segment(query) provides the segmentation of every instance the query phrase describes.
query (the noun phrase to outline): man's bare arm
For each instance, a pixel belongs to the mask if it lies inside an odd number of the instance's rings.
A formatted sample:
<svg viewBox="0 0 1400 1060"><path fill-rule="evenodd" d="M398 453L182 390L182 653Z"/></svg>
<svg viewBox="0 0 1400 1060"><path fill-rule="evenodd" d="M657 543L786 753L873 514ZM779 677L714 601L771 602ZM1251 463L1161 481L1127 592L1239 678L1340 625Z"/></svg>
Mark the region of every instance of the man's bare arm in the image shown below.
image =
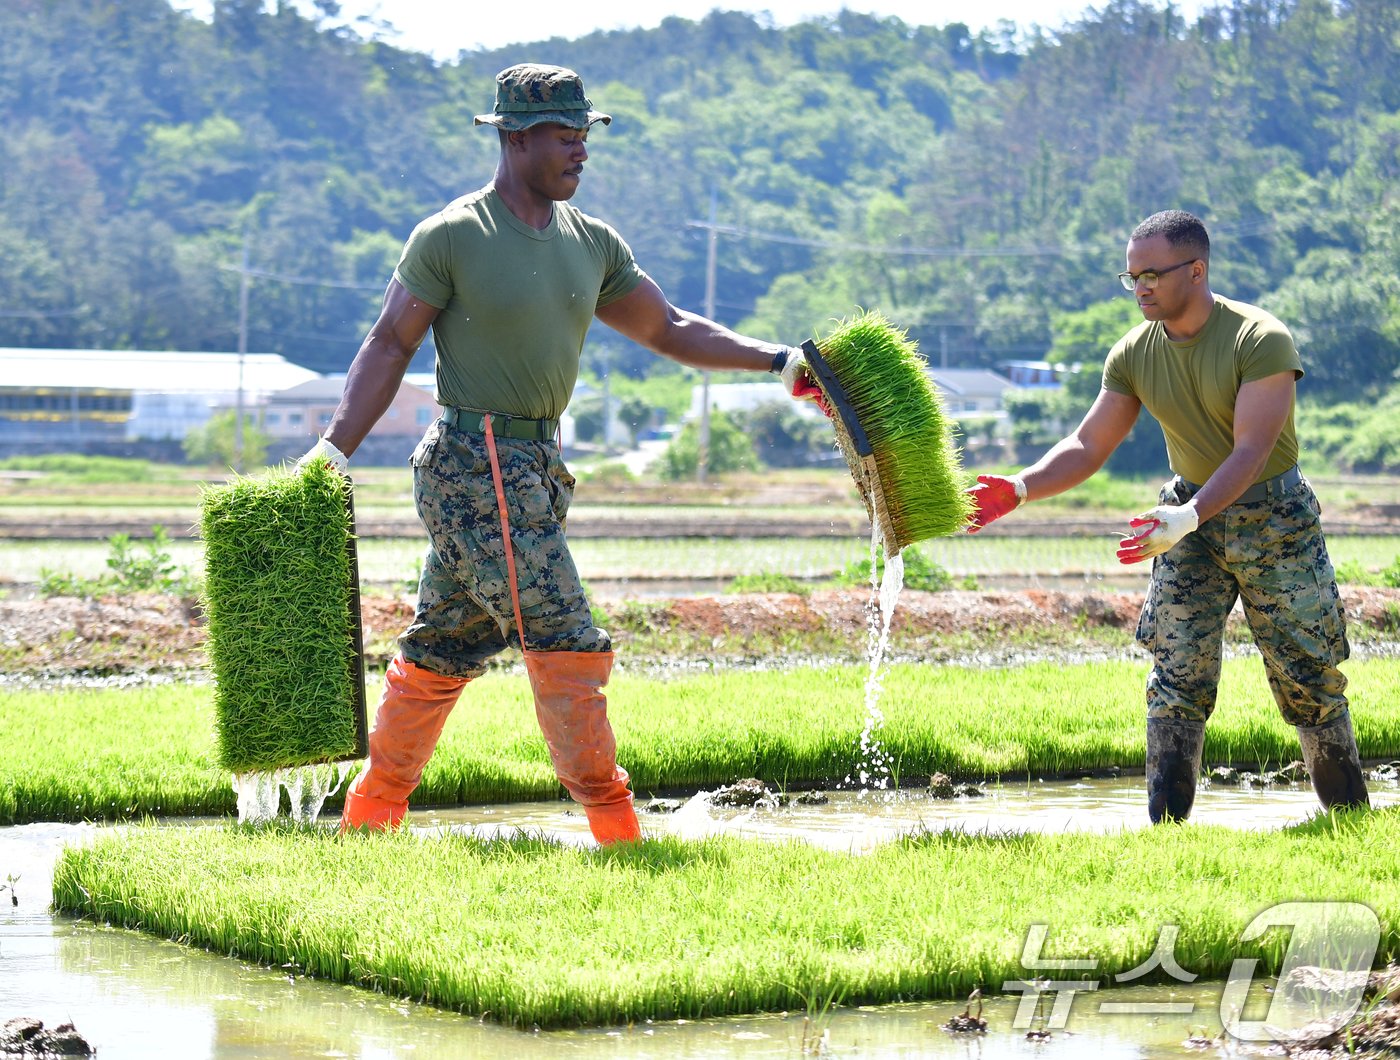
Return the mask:
<svg viewBox="0 0 1400 1060"><path fill-rule="evenodd" d="M1053 447L1039 460L1021 473L1026 489L1026 500L1040 499L1061 493L1084 481L1099 470L1132 429L1141 408L1141 402L1136 398L1103 388L1076 430Z"/></svg>
<svg viewBox="0 0 1400 1060"><path fill-rule="evenodd" d="M684 364L706 370L737 370L768 371L777 353L788 348L782 344L768 343L737 334L710 320L671 305L659 287L647 278L626 296L596 311L597 318L613 329L653 351Z"/></svg>
<svg viewBox="0 0 1400 1060"><path fill-rule="evenodd" d="M391 280L387 288L381 313L364 340L349 370L343 394L324 437L346 455L352 454L392 403L408 366L440 310L420 300L395 280Z"/></svg>
<svg viewBox="0 0 1400 1060"><path fill-rule="evenodd" d="M1266 465L1293 405L1296 381L1295 372L1289 370L1243 384L1237 394L1233 421L1234 449L1194 497L1201 524L1230 505L1255 482Z"/></svg>

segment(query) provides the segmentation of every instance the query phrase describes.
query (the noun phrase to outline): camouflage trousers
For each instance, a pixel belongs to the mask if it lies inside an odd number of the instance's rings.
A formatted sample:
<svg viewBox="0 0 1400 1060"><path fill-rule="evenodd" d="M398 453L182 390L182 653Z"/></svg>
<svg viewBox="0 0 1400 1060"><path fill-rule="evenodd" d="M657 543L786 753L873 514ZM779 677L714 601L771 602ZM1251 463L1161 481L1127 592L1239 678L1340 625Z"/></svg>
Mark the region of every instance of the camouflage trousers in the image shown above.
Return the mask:
<svg viewBox="0 0 1400 1060"><path fill-rule="evenodd" d="M399 640L402 652L410 661L437 674L471 679L483 673L489 660L510 644L519 646L497 501L485 436L438 422L431 426L413 454L415 505L430 538L413 622ZM564 535L564 523L575 485L555 443L495 438L508 512L526 646L533 651L610 651L609 634L593 625L590 608Z"/></svg>
<svg viewBox="0 0 1400 1060"><path fill-rule="evenodd" d="M1305 478L1275 499L1231 505L1154 560L1149 591L1137 629L1137 640L1154 656L1147 687L1147 715L1205 721L1214 709L1221 666L1223 631L1237 598L1263 658L1270 687L1285 722L1297 726L1317 726L1346 712L1346 679L1337 666L1350 655L1334 574L1320 527L1320 505ZM1179 477L1162 488L1161 503L1178 504L1188 501L1193 491Z"/></svg>

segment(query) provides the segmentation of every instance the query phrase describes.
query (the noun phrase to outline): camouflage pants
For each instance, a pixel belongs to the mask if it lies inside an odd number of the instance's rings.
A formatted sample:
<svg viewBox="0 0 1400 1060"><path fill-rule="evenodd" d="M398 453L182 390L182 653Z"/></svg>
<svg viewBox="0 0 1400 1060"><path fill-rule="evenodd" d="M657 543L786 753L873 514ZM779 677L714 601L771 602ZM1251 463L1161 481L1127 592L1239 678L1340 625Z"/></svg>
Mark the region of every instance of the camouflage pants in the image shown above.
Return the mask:
<svg viewBox="0 0 1400 1060"><path fill-rule="evenodd" d="M1154 656L1147 687L1148 716L1206 720L1214 709L1221 666L1223 630L1228 615L1238 598L1266 668L1268 681L1283 718L1291 725L1313 726L1325 723L1347 711L1346 679L1337 666L1350 655L1335 579L1320 526L1320 506L1305 478L1275 499L1234 505L1217 514L1154 560L1150 587L1137 629L1137 640ZM1161 503L1179 504L1189 500L1192 491L1178 477L1162 488Z"/></svg>
<svg viewBox="0 0 1400 1060"><path fill-rule="evenodd" d="M484 435L460 430L440 421L431 426L413 454L415 503L431 540L422 575L414 620L400 639L401 652L411 661L434 673L471 679L483 673L489 660L511 643L519 647L496 494ZM533 651L609 651L609 634L593 625L590 609L564 535L563 525L576 481L565 468L557 444L496 437L496 445L507 505L526 644Z"/></svg>

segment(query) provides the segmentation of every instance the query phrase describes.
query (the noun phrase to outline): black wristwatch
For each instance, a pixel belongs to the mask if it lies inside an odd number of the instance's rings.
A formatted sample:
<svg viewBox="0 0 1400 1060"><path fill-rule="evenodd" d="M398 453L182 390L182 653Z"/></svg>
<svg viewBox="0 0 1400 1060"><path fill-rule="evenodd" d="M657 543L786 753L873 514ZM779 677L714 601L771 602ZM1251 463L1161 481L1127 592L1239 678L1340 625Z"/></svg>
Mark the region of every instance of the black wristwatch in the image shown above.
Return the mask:
<svg viewBox="0 0 1400 1060"><path fill-rule="evenodd" d="M785 347L776 353L773 358L772 362L768 371L773 374L781 375L789 357L789 349Z"/></svg>

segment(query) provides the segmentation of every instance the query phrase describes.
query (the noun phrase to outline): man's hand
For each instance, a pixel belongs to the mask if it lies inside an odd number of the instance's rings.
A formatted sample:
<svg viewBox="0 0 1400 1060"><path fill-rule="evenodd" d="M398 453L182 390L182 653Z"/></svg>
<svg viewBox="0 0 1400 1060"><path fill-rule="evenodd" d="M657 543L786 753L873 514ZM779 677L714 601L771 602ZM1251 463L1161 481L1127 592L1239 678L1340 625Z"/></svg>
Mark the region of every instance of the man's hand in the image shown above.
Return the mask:
<svg viewBox="0 0 1400 1060"><path fill-rule="evenodd" d="M815 401L827 418L832 418L833 414L820 387L815 383L803 351L796 347L790 347L780 374L784 387L794 399Z"/></svg>
<svg viewBox="0 0 1400 1060"><path fill-rule="evenodd" d="M1006 477L990 475L979 475L975 486L966 491L974 505L968 527L968 533L974 533L1018 507L1026 499L1026 485L1020 476Z"/></svg>
<svg viewBox="0 0 1400 1060"><path fill-rule="evenodd" d="M1136 563L1166 552L1185 536L1198 528L1199 520L1194 500L1179 506L1159 506L1132 519L1129 524L1131 528L1144 528L1137 535L1124 538L1116 551L1119 561L1124 564Z"/></svg>
<svg viewBox="0 0 1400 1060"><path fill-rule="evenodd" d="M346 474L348 470L348 458L332 443L323 437L304 455L300 458L295 466L294 471L299 473L312 463L318 460L328 463L341 474Z"/></svg>

